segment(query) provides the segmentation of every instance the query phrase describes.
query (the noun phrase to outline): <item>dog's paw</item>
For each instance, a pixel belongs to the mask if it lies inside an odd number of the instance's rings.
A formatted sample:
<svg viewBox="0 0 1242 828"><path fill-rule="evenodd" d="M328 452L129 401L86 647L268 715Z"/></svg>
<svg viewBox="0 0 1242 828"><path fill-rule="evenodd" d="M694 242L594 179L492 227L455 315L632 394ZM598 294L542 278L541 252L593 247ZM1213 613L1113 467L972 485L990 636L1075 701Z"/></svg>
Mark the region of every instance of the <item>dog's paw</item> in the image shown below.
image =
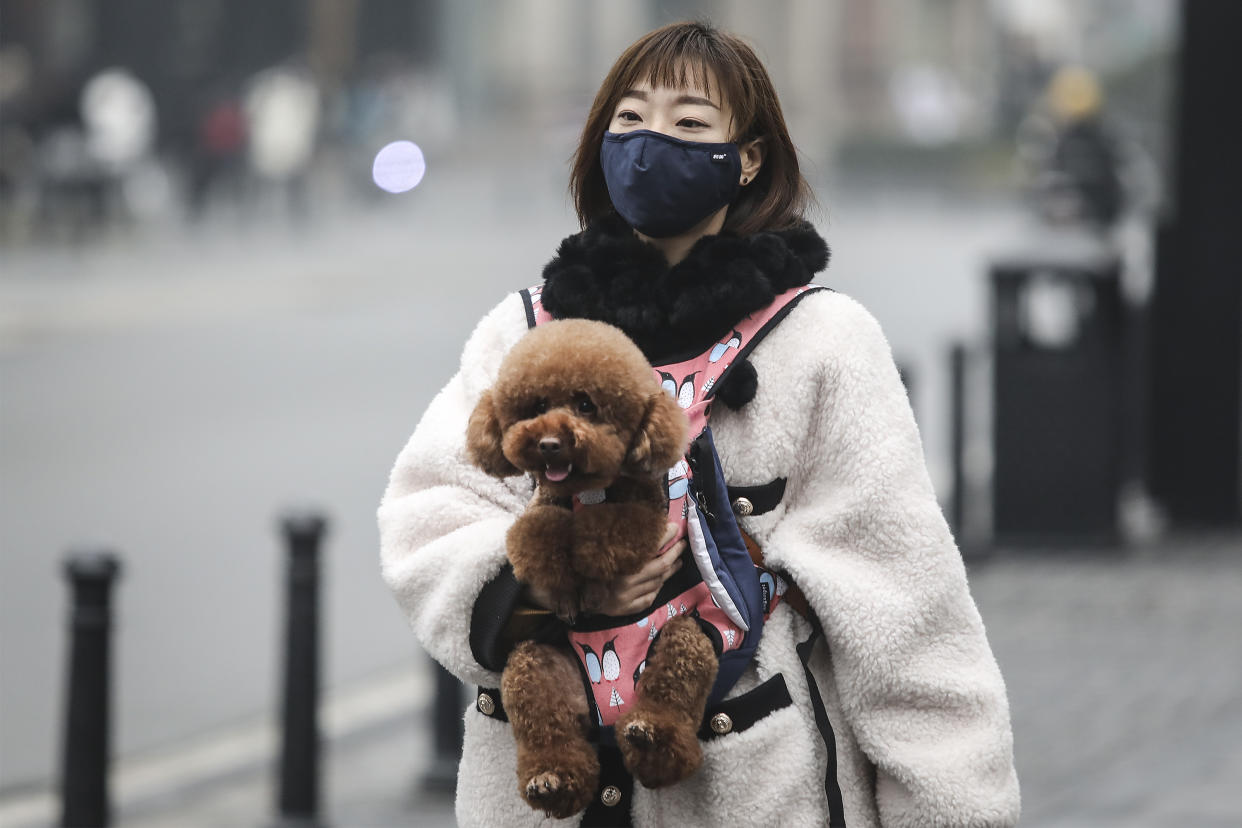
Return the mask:
<svg viewBox="0 0 1242 828"><path fill-rule="evenodd" d="M524 799L534 808L540 810L555 818L567 818L585 809L589 804L594 792L594 785L586 786L585 781L562 769L557 769L536 774L527 780L522 791Z"/></svg>
<svg viewBox="0 0 1242 828"><path fill-rule="evenodd" d="M656 740L655 727L649 722L642 719L637 719L627 724L622 735L636 750L646 750L653 746Z"/></svg>
<svg viewBox="0 0 1242 828"><path fill-rule="evenodd" d="M645 787L654 789L675 784L687 778L697 770L703 759L696 732L691 724L676 717L663 717L636 712L619 720L615 729L619 736L618 743L625 764L635 778Z"/></svg>

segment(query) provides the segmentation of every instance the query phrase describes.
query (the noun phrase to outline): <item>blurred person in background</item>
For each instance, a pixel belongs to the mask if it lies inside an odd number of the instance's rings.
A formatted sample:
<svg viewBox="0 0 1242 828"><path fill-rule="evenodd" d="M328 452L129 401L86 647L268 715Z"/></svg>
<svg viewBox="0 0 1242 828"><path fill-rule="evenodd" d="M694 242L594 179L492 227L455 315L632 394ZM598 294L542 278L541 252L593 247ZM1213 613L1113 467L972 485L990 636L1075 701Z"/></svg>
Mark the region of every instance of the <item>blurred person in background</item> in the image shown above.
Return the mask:
<svg viewBox="0 0 1242 828"><path fill-rule="evenodd" d="M1034 109L1020 127L1019 148L1028 167L1029 189L1038 214L1052 224L1080 224L1102 232L1111 229L1122 215L1128 195L1124 178L1124 150L1113 126L1105 119L1102 88L1094 75L1083 67L1069 66L1056 70Z"/></svg>
<svg viewBox="0 0 1242 828"><path fill-rule="evenodd" d="M321 112L321 92L309 72L303 67L287 65L270 68L257 74L250 82L244 95L243 108L248 129L247 151L250 168L260 185L281 195L291 215L297 218L305 217L307 210L307 178L317 145Z"/></svg>
<svg viewBox="0 0 1242 828"><path fill-rule="evenodd" d="M246 117L240 97L225 86L212 93L201 108L195 126L194 142L189 164L188 203L191 219L201 219L210 202L222 191L227 191L235 200L241 197L244 184L247 131Z"/></svg>
<svg viewBox="0 0 1242 828"><path fill-rule="evenodd" d="M722 382L711 423L727 482L771 495L756 509L735 505L740 525L763 551L763 566L805 594L806 606L783 600L767 618L755 657L727 696L725 725L708 709L702 765L684 781L656 789L616 782L587 794L581 824L999 826L1015 824L1020 806L1006 691L966 581L964 565L932 490L908 399L878 322L855 301L831 290L810 290ZM395 463L379 511L383 574L425 649L464 682L494 689L517 638L565 639L547 596L516 580L505 556L505 533L530 498L529 480L491 478L466 460L467 420L507 351L526 333L536 299L553 318L591 318L621 327L655 364L728 345L737 324L805 286L827 263L828 247L805 217L811 196L767 71L746 43L705 23L680 23L650 32L622 53L600 88L581 134L569 185L583 230L561 242L538 287L508 296L478 324L464 350L459 371L433 401ZM541 825L545 816L522 800L513 735L486 690L467 712L456 808L461 825ZM635 574L617 580L600 614L642 619L698 569L681 541ZM600 746L601 763L610 766L615 748ZM514 288L530 283L529 275L514 274Z"/></svg>
<svg viewBox="0 0 1242 828"><path fill-rule="evenodd" d="M34 145L23 114L29 96L31 67L29 52L19 44L0 46L0 237L7 237L20 231L20 214L26 206L20 202L29 201L33 194L34 181L30 173Z"/></svg>

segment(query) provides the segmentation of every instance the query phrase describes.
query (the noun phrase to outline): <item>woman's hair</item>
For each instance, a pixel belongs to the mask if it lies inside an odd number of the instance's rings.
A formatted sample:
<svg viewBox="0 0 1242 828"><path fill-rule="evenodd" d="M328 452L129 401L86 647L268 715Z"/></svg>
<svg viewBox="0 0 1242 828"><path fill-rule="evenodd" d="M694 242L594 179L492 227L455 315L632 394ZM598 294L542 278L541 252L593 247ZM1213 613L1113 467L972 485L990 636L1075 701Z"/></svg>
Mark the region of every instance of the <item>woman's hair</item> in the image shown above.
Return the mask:
<svg viewBox="0 0 1242 828"><path fill-rule="evenodd" d="M641 37L618 58L599 89L588 115L572 164L570 190L582 228L613 211L600 162L600 146L616 107L623 94L645 80L653 86L685 87L691 79L709 93L712 79L719 84L721 96L731 108L734 118L732 140L741 145L753 139L763 139L763 162L755 180L743 188L728 208L724 229L739 234L786 228L801 220L811 198L810 188L798 169L797 153L785 124L777 94L767 72L751 48L740 39L703 22L684 22L666 25Z"/></svg>

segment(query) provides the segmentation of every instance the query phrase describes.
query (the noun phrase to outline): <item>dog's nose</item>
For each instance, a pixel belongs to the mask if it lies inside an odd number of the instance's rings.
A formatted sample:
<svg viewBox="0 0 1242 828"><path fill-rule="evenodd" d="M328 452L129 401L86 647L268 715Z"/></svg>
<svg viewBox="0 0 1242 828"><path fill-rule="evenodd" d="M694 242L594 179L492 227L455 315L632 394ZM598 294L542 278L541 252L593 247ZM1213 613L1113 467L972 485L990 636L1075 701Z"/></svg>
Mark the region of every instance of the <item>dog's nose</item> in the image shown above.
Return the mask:
<svg viewBox="0 0 1242 828"><path fill-rule="evenodd" d="M552 437L545 437L540 440L539 445L539 449L542 455L546 458L554 457L560 453L561 449L561 443L559 439Z"/></svg>

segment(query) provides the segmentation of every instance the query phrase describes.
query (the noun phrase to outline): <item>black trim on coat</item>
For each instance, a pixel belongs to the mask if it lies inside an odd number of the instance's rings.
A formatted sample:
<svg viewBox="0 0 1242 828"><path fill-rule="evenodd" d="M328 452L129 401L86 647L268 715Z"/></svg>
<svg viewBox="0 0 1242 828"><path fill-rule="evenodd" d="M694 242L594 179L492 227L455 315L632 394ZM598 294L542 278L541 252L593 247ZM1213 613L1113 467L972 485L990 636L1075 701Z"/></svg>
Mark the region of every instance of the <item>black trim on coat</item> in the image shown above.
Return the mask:
<svg viewBox="0 0 1242 828"><path fill-rule="evenodd" d="M632 806L634 787L634 779L625 767L620 750L614 745L603 744L599 746L600 776L599 786L591 805L583 812L580 826L630 826L632 822ZM614 786L620 791L621 797L616 805L608 806L603 803L602 793L609 786Z"/></svg>
<svg viewBox="0 0 1242 828"><path fill-rule="evenodd" d="M478 663L486 669L497 672L503 670L512 646L502 634L519 601L522 585L515 578L511 564L505 562L498 574L482 588L472 608L469 640L472 654Z"/></svg>
<svg viewBox="0 0 1242 828"><path fill-rule="evenodd" d="M792 700L783 674L777 673L751 690L711 706L706 711L697 736L701 741L709 741L745 731L770 714L792 705ZM732 727L727 733L717 733L711 726L713 718L720 714L728 715Z"/></svg>
<svg viewBox="0 0 1242 828"><path fill-rule="evenodd" d="M510 622L520 602L523 585L515 577L510 563L505 561L497 575L483 586L472 608L469 641L472 654L482 667L500 673L504 668L510 653L517 642L508 632ZM523 630L523 637L541 643L563 643L565 626L556 616L546 613Z"/></svg>
<svg viewBox="0 0 1242 828"><path fill-rule="evenodd" d="M783 498L787 482L787 478L777 478L767 483L753 486L727 486L729 501L731 505L739 498L746 498L751 504L753 508L746 516L757 516L773 511Z"/></svg>

